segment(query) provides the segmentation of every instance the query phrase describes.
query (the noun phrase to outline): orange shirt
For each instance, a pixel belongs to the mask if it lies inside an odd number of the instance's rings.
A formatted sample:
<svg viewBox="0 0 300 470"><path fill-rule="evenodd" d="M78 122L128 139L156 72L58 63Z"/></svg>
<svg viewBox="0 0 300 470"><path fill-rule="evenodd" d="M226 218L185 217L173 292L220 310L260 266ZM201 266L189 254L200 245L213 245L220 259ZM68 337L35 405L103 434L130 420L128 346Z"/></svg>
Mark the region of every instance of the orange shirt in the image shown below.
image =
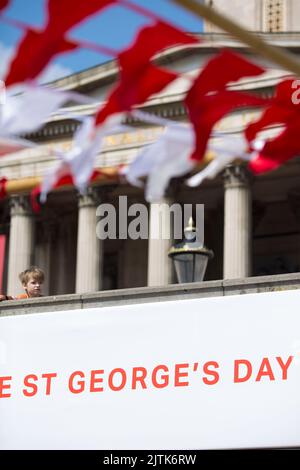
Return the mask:
<svg viewBox="0 0 300 470"><path fill-rule="evenodd" d="M28 299L29 298L28 294L24 293L25 294L21 294L15 297L16 300Z"/></svg>
<svg viewBox="0 0 300 470"><path fill-rule="evenodd" d="M15 297L14 299L16 300L20 300L34 298L38 298L36 297L29 297L27 293L22 293L24 294L21 294ZM42 297L42 295L37 296L40 297Z"/></svg>
<svg viewBox="0 0 300 470"><path fill-rule="evenodd" d="M22 293L24 294L21 294L17 296L13 297L14 296L4 296L7 298L0 299L1 300L21 300L28 299L30 298L27 293ZM42 297L42 295L38 296L41 297Z"/></svg>

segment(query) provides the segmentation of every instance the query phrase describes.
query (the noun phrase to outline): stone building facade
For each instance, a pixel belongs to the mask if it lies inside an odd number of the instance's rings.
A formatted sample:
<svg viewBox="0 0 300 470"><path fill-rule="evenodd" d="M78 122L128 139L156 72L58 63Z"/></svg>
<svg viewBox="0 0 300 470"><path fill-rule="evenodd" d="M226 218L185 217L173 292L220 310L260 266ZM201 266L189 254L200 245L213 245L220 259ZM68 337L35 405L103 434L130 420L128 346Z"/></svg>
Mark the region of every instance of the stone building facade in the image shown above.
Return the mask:
<svg viewBox="0 0 300 470"><path fill-rule="evenodd" d="M85 196L81 196L71 187L51 193L39 214L31 212L28 196L31 188L54 162L48 151L55 146L68 149L77 122L55 114L40 131L30 136L40 146L0 159L0 177L5 176L14 185L7 198L0 202L0 234L5 234L7 238L3 289L10 294L20 293L17 274L31 264L37 264L46 271L45 294L55 295L147 286L163 286L176 281L167 253L170 242L155 240L132 240L119 238L101 241L96 238L96 208L102 203L112 203L118 211L119 195L127 196L128 205L137 202L145 203L143 191L130 185L117 175L117 168L132 161L142 147L154 141L162 133L162 128L130 119L127 123L136 127L134 132L126 132L107 137L102 151L97 158L97 168L101 168L106 175L90 188ZM256 178L249 174L244 165L237 163L228 167L225 172L213 180L207 180L198 188L188 188L184 183L185 178L173 180L164 201L169 204L173 202L205 205L205 244L214 251L214 259L209 262L205 280L241 278L251 276L298 272L300 264L300 166L297 158L276 171ZM250 0L246 2L235 0L215 0L209 2L212 6L231 14L248 28L257 31L266 40L298 55L300 51L299 14L300 6L297 0ZM254 92L263 96L271 96L276 84L289 73L258 57L239 42L205 24L203 33L198 34L205 40L196 47L173 48L163 53L158 60L172 69L192 77L219 48L228 46L266 67L269 71L264 76L245 80L235 88ZM53 86L60 89L77 91L95 98L98 105L105 100L106 93L117 79L117 65L112 61L53 82ZM161 93L152 97L142 108L147 111L173 120L186 121L186 112L182 101L188 82L184 78L177 81ZM243 125L253 119L257 113L249 109L234 113L221 122L217 128L227 133L239 133ZM75 106L69 103L68 110L83 115L95 113L96 105ZM147 204L151 220L151 204Z"/></svg>

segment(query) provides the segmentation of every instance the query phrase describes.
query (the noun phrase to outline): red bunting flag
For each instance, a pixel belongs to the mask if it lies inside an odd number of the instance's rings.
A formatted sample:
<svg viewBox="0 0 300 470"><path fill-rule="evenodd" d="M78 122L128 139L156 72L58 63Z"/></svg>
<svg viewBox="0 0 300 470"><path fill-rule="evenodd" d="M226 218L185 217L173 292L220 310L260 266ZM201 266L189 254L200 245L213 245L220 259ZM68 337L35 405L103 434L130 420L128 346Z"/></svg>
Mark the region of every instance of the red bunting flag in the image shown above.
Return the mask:
<svg viewBox="0 0 300 470"><path fill-rule="evenodd" d="M31 206L33 210L35 213L39 213L41 209L41 205L39 200L41 193L42 189L41 184L40 184L33 189L30 194L30 198ZM71 173L68 173L59 178L59 179L55 184L52 189L52 190L65 186L75 186L75 185L74 179ZM89 180L89 184L90 183L94 181L101 175L101 171L97 170L94 170Z"/></svg>
<svg viewBox="0 0 300 470"><path fill-rule="evenodd" d="M206 66L200 73L187 95L185 101L190 119L194 127L196 138L196 146L191 159L200 160L203 158L211 132L215 124L227 114L235 109L243 107L262 106L268 103L263 99L252 95L226 90L227 85L231 82L236 81L247 76L256 76L262 74L265 70L252 63L240 56L228 50L223 50L219 55L210 60Z"/></svg>
<svg viewBox="0 0 300 470"><path fill-rule="evenodd" d="M39 199L42 191L41 184L37 186L31 191L30 196L31 207L35 213L39 213L41 209L41 205ZM56 182L52 189L56 189L60 187L67 186L73 186L74 182L73 178L71 174L65 174Z"/></svg>
<svg viewBox="0 0 300 470"><path fill-rule="evenodd" d="M42 186L38 185L31 191L30 196L30 201L32 209L35 213L39 213L41 209L41 204L40 206L39 198L41 191L41 187Z"/></svg>
<svg viewBox="0 0 300 470"><path fill-rule="evenodd" d="M258 133L263 131L273 125L280 125L284 126L283 131L276 137L267 141L258 156L249 164L249 168L255 173L261 173L273 170L277 168L282 164L299 154L300 150L299 136L300 130L300 104L292 98L295 92L294 79L288 79L278 84L275 95L271 101L269 106L257 121L248 125L245 134L250 144L256 137Z"/></svg>
<svg viewBox="0 0 300 470"><path fill-rule="evenodd" d="M116 2L118 0L77 0L72 6L70 0L48 0L48 22L46 28L47 30L51 30L52 35L62 36L73 27L77 25L88 17L97 13Z"/></svg>
<svg viewBox="0 0 300 470"><path fill-rule="evenodd" d="M5 81L6 86L8 86L28 80L35 79L43 70L53 57L61 53L68 52L76 49L78 45L61 37L54 40L51 36L43 32L39 32L29 29L23 38L16 51L16 53L8 71Z"/></svg>
<svg viewBox="0 0 300 470"><path fill-rule="evenodd" d="M174 27L163 22L159 21L153 25L144 27L139 33L131 47L120 53L118 58L120 67L120 81L110 95L107 103L99 112L96 118L96 124L100 124L110 115L114 113L128 111L135 105L145 102L151 95L160 91L172 81L178 77L177 73L164 70L150 63L151 59L158 53L164 49L175 45L192 44L198 43L197 39L188 35Z"/></svg>
<svg viewBox="0 0 300 470"><path fill-rule="evenodd" d="M10 0L0 0L0 11L4 10L7 6L8 8L8 6L10 2Z"/></svg>
<svg viewBox="0 0 300 470"><path fill-rule="evenodd" d="M3 177L1 178L0 179L0 200L5 198L7 194L6 188L7 182L7 178Z"/></svg>
<svg viewBox="0 0 300 470"><path fill-rule="evenodd" d="M210 60L195 80L193 87L190 91L191 96L194 93L203 95L212 92L224 90L230 82L235 82L244 77L255 76L262 75L265 71L265 69L252 63L243 57L227 49L224 49Z"/></svg>
<svg viewBox="0 0 300 470"><path fill-rule="evenodd" d="M293 95L295 92L295 88L293 87L294 79L287 79L277 85L276 91L274 97L271 99L267 108L257 121L248 125L245 131L245 134L249 142L255 139L258 133L262 131L266 128L274 124L283 124L287 125L300 115L300 105L293 101Z"/></svg>
<svg viewBox="0 0 300 470"><path fill-rule="evenodd" d="M2 234L0 236L0 294L3 293L3 279L5 263L5 251L6 239L6 235Z"/></svg>
<svg viewBox="0 0 300 470"><path fill-rule="evenodd" d="M5 156L11 153L14 153L27 148L33 147L34 145L33 143L27 140L16 137L16 138L12 137L8 137L4 138L0 135L0 158ZM0 200L1 198L1 181L0 183Z"/></svg>
<svg viewBox="0 0 300 470"><path fill-rule="evenodd" d="M143 103L153 94L157 93L178 77L176 73L165 71L149 63L149 64L137 73L135 74L135 78L128 76L128 79L124 78L114 91L109 96L107 104L101 109L96 117L96 125L102 124L110 115L130 110L134 105Z"/></svg>
<svg viewBox="0 0 300 470"><path fill-rule="evenodd" d="M215 95L204 96L198 103L196 101L190 108L190 118L194 127L196 138L196 145L191 158L198 161L203 159L211 133L215 124L232 111L244 107L253 107L266 105L264 99L244 93L243 93L226 90L220 92Z"/></svg>
<svg viewBox="0 0 300 470"><path fill-rule="evenodd" d="M279 136L266 142L263 148L256 158L249 163L249 167L254 173L258 174L276 169L281 165L300 154L300 142L299 138L300 130L300 116L292 122L289 123L288 127L281 132Z"/></svg>

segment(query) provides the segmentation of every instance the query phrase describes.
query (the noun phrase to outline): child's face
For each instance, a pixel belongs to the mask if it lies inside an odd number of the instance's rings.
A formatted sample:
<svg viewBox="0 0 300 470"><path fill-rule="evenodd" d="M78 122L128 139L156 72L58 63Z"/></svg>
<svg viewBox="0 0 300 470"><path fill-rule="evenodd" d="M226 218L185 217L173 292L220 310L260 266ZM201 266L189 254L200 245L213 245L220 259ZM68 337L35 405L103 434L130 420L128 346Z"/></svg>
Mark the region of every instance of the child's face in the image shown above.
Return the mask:
<svg viewBox="0 0 300 470"><path fill-rule="evenodd" d="M29 297L39 297L41 294L41 289L42 285L39 280L36 279L32 277L30 277L28 282L26 283L28 284L23 284L23 286L27 293Z"/></svg>

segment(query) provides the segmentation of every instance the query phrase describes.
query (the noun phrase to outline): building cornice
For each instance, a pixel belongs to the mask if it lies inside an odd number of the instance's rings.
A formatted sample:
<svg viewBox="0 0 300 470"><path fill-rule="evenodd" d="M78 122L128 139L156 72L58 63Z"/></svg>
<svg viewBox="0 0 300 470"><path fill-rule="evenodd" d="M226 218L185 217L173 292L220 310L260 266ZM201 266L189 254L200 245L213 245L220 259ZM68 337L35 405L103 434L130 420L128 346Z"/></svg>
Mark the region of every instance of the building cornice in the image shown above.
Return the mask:
<svg viewBox="0 0 300 470"><path fill-rule="evenodd" d="M179 86L173 91L165 91L150 98L140 109L158 116L174 120L184 120L187 116L184 100L188 86L188 80L183 79L184 85ZM43 128L36 132L24 135L23 137L37 142L67 138L73 135L79 124L75 121L67 118L60 111L58 114L53 114ZM239 91L255 92L256 95L266 98L270 98L273 95L274 89L278 82L287 76L284 71L274 70L270 70L261 77L249 78L242 80L237 84L229 85L228 89ZM84 105L76 105L63 108L66 113L81 116L89 116L94 115L104 102L97 102L96 99L94 104ZM138 125L139 121L129 115L124 122L127 124L132 125ZM197 69L186 74L190 79L194 77L199 73Z"/></svg>
<svg viewBox="0 0 300 470"><path fill-rule="evenodd" d="M224 33L195 33L193 35L199 38L201 42L196 45L172 47L157 55L156 62L161 65L173 63L182 58L188 57L198 53L214 53L218 48L227 47L250 52L249 47L235 39ZM49 83L54 88L58 88L64 90L76 90L82 92L87 92L98 87L110 84L117 78L118 72L118 65L116 60L112 60L107 62ZM279 47L283 47L295 53L300 53L300 32L270 33L254 32L253 34L257 35L268 42Z"/></svg>

